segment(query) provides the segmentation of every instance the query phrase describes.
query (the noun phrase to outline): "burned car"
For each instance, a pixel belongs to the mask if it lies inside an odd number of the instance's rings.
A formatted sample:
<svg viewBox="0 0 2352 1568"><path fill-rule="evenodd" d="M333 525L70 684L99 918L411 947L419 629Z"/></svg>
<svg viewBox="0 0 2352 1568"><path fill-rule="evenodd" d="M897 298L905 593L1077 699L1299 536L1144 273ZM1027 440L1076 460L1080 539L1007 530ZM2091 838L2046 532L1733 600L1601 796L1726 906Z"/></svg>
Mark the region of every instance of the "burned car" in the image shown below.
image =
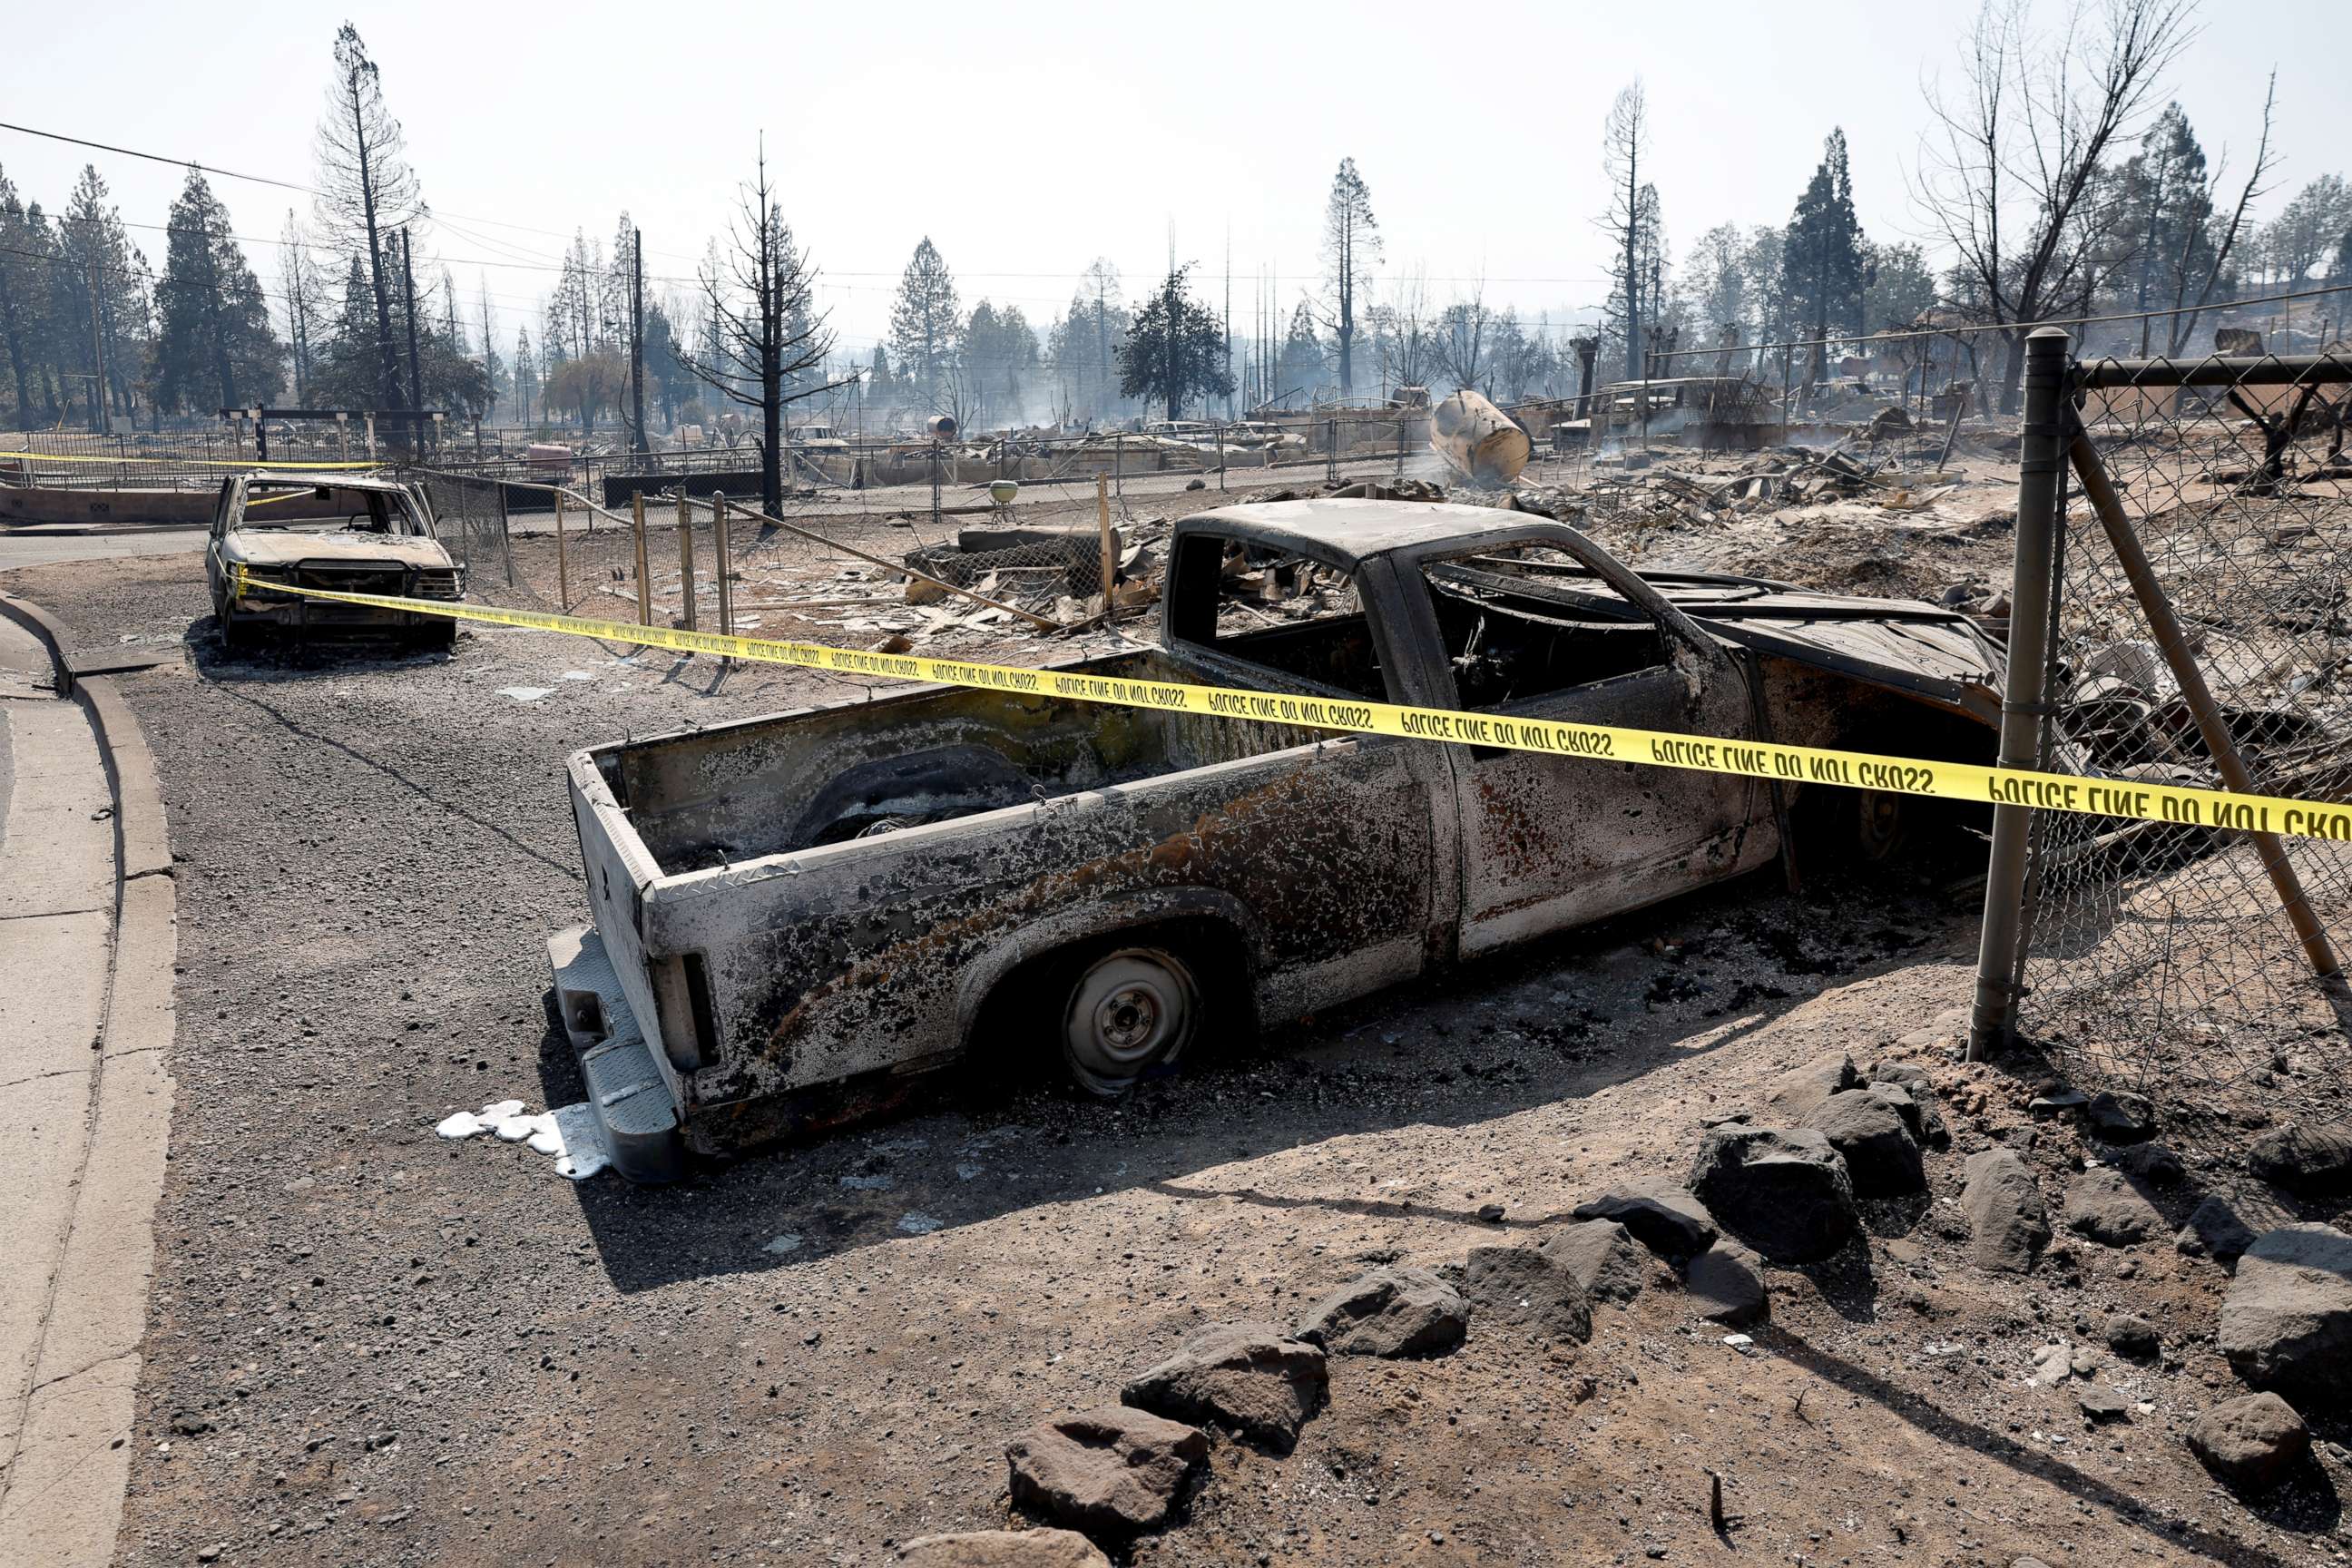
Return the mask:
<svg viewBox="0 0 2352 1568"><path fill-rule="evenodd" d="M1624 912L1769 864L1790 840L1881 857L1898 847L1922 799L1535 752L1078 701L1047 694L925 684L764 718L585 749L567 764L593 922L551 939L555 1002L620 1168L641 1179L674 1173L686 1149L726 1152L886 1100L909 1077L981 1052L1009 1072L1023 1052L1055 1053L1085 1089L1110 1096L1175 1062L1196 1038L1286 1020L1553 931ZM1633 571L1573 529L1523 512L1399 500L1333 499L1227 507L1181 519L1172 533L1160 647L1052 668L1097 675L1985 762L1991 759L2000 652L1964 615L1920 603L1832 597L1745 576Z"/></svg>
<svg viewBox="0 0 2352 1568"><path fill-rule="evenodd" d="M388 479L341 475L322 482L258 471L223 481L206 549L207 584L225 646L247 646L257 631L394 631L441 647L455 640L456 621L416 612L394 611L268 592L271 582L339 591L456 601L464 598L465 574L436 535L432 510L420 489ZM240 567L247 588L238 590Z"/></svg>

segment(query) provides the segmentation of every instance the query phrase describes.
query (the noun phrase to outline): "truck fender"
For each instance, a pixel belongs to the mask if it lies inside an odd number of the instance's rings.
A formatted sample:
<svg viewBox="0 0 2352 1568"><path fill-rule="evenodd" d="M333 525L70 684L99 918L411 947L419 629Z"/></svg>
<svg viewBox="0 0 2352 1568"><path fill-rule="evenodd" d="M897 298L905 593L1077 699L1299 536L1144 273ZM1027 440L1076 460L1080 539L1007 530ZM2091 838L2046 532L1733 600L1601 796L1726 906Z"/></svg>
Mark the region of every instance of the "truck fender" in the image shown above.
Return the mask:
<svg viewBox="0 0 2352 1568"><path fill-rule="evenodd" d="M1213 921L1231 930L1247 954L1253 974L1263 973L1269 951L1262 921L1232 893L1210 888L1161 888L1133 890L1066 910L1022 928L966 965L958 985L957 1040L960 1047L969 1045L971 1034L993 990L1020 966L1054 952L1121 932L1186 919ZM1255 1012L1255 985L1242 976L1251 994L1251 1006Z"/></svg>

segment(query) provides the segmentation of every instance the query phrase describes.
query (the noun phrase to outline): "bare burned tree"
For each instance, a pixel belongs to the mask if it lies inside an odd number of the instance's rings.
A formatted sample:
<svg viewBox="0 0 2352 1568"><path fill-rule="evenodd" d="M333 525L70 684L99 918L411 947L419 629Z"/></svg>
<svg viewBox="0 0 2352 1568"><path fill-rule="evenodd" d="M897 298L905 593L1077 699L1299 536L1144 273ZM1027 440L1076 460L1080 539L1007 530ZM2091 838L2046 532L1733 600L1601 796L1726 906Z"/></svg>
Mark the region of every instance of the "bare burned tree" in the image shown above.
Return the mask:
<svg viewBox="0 0 2352 1568"><path fill-rule="evenodd" d="M2210 228L2206 244L2200 245L2196 235L2183 233L2172 253L2157 259L2158 275L2172 285L2174 314L2168 318L2168 355L2178 356L2187 347L2201 316L2228 276L2231 258L2248 232L2247 218L2252 204L2267 191L2266 182L2276 167L2272 143L2276 78L2273 70L2266 91L2260 135L2251 172L2226 222ZM2202 190L2191 193L2191 210L2200 216L2214 213L2223 171L2218 166Z"/></svg>
<svg viewBox="0 0 2352 1568"><path fill-rule="evenodd" d="M761 411L761 510L776 516L782 501L782 415L787 405L848 383L824 382L793 388L786 384L824 364L835 341L822 312L814 308L816 269L798 247L766 175L763 141L753 180L740 189L738 216L729 227L731 253L722 256L715 247L700 278L709 334L703 353L679 356L695 377L739 405Z"/></svg>
<svg viewBox="0 0 2352 1568"><path fill-rule="evenodd" d="M346 22L339 31L334 44L335 73L315 139L320 175L315 210L321 237L345 259L364 257L373 310L377 406L391 408L406 404L393 324L392 284L386 274L386 235L423 216L417 183L405 156L403 131L384 102L378 69L355 28Z"/></svg>
<svg viewBox="0 0 2352 1568"><path fill-rule="evenodd" d="M2168 69L2194 37L2194 0L2103 0L2094 13L2077 5L2058 37L2043 37L2028 27L2028 0L1986 0L1963 47L1960 85L1953 93L1931 82L1926 94L1934 124L1922 141L1913 184L1913 197L1939 238L1956 253L1965 299L1990 324L2009 326L2002 409L2017 407L2026 332L2034 322L2069 313L2088 301L2119 258L2104 241L2116 182L2108 178L2107 160L2149 109Z"/></svg>
<svg viewBox="0 0 2352 1568"><path fill-rule="evenodd" d="M1645 93L1638 78L1619 92L1610 110L1604 131L1604 170L1611 186L1610 209L1598 222L1617 253L1617 282L1624 300L1625 374L1628 380L1640 379L1643 372L1642 305L1644 279L1642 252L1644 228L1654 223L1654 197L1645 196L1643 175L1649 139Z"/></svg>

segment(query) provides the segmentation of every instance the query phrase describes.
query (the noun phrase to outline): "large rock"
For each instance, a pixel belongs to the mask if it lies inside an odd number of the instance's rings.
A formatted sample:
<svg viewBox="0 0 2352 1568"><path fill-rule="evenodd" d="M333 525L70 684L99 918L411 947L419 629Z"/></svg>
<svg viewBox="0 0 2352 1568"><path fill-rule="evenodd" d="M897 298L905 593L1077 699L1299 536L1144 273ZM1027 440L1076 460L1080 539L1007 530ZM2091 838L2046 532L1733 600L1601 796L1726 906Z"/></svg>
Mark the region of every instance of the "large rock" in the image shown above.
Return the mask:
<svg viewBox="0 0 2352 1568"><path fill-rule="evenodd" d="M1948 1147L1949 1134L1928 1091L1896 1083L1873 1082L1866 1083L1864 1091L1883 1100L1896 1111L1916 1142L1924 1147Z"/></svg>
<svg viewBox="0 0 2352 1568"><path fill-rule="evenodd" d="M1467 1306L1456 1289L1425 1270L1403 1267L1386 1267L1374 1269L1313 1304L1300 1320L1297 1336L1335 1353L1392 1357L1433 1355L1450 1351L1461 1342L1466 1331Z"/></svg>
<svg viewBox="0 0 2352 1568"><path fill-rule="evenodd" d="M2011 1151L1995 1147L1969 1156L1960 1206L1971 1230L1968 1258L1979 1268L2000 1272L2030 1273L2052 1237L2046 1205L2030 1168Z"/></svg>
<svg viewBox="0 0 2352 1568"><path fill-rule="evenodd" d="M909 1568L1110 1568L1109 1560L1085 1536L1067 1531L1045 1528L1018 1531L977 1531L929 1536L904 1543L898 1551L897 1560Z"/></svg>
<svg viewBox="0 0 2352 1568"><path fill-rule="evenodd" d="M1843 1159L1821 1132L1809 1129L1773 1129L1726 1124L1707 1131L1694 1162L1689 1186L1725 1229L1773 1262L1803 1264L1826 1258L1845 1246L1860 1226L1852 1184Z"/></svg>
<svg viewBox="0 0 2352 1568"><path fill-rule="evenodd" d="M2187 1440L2193 1453L2216 1477L2233 1490L2251 1495L2268 1491L2305 1458L2311 1439L2301 1415L2274 1393L2263 1392L2226 1400L2203 1415L2191 1428Z"/></svg>
<svg viewBox="0 0 2352 1568"><path fill-rule="evenodd" d="M1580 1220L1612 1220L1622 1225L1636 1240L1661 1257L1675 1260L1694 1256L1712 1245L1718 1234L1715 1222L1690 1191L1664 1183L1644 1183L1620 1187L1575 1207L1572 1216Z"/></svg>
<svg viewBox="0 0 2352 1568"><path fill-rule="evenodd" d="M1499 1245L1471 1249L1463 1274L1461 1289L1484 1328L1487 1323L1528 1327L1549 1338L1582 1342L1591 1338L1591 1303L1582 1284L1565 1266L1538 1248Z"/></svg>
<svg viewBox="0 0 2352 1568"><path fill-rule="evenodd" d="M2122 1171L2105 1167L2082 1172L2068 1186L2065 1202L2065 1222L2069 1229L2102 1245L2126 1247L2145 1241L2166 1228L2163 1216L2133 1185Z"/></svg>
<svg viewBox="0 0 2352 1568"><path fill-rule="evenodd" d="M2299 1195L2321 1196L2352 1188L2352 1128L2340 1124L2303 1125L2292 1123L2255 1139L2247 1151L2249 1166L2256 1176Z"/></svg>
<svg viewBox="0 0 2352 1568"><path fill-rule="evenodd" d="M1802 1123L1833 1094L1861 1088L1863 1081L1849 1053L1840 1050L1830 1052L1780 1075L1765 1095L1765 1106L1790 1123Z"/></svg>
<svg viewBox="0 0 2352 1568"><path fill-rule="evenodd" d="M1806 1125L1822 1133L1843 1159L1856 1195L1889 1195L1918 1192L1926 1186L1923 1156L1913 1130L1902 1115L1901 1105L1912 1105L1908 1095L1898 1089L1890 1092L1902 1097L1900 1106L1887 1090L1875 1088L1843 1091L1829 1096L1806 1121Z"/></svg>
<svg viewBox="0 0 2352 1568"><path fill-rule="evenodd" d="M2141 1142L2103 1152L2108 1162L2140 1184L2159 1187L2178 1186L2186 1177L2186 1168L2179 1154L2162 1143Z"/></svg>
<svg viewBox="0 0 2352 1568"><path fill-rule="evenodd" d="M2226 1194L2211 1192L2196 1205L2175 1238L2179 1251L2191 1256L2207 1255L2225 1264L2233 1263L2261 1235L2295 1222L2298 1215L2267 1191L2257 1190Z"/></svg>
<svg viewBox="0 0 2352 1568"><path fill-rule="evenodd" d="M2252 1386L2277 1391L2305 1410L2352 1405L2352 1237L2326 1224L2296 1224L2263 1234L2242 1257L2221 1312L2215 1342L2239 1376Z"/></svg>
<svg viewBox="0 0 2352 1568"><path fill-rule="evenodd" d="M1744 1249L1716 1247L1690 1260L1683 1275L1684 1289L1702 1317L1739 1328L1769 1317L1769 1300L1758 1258Z"/></svg>
<svg viewBox="0 0 2352 1568"><path fill-rule="evenodd" d="M1574 1275L1591 1301L1630 1302L1641 1292L1647 1268L1646 1258L1626 1226L1610 1219L1579 1220L1551 1231L1541 1243L1539 1249Z"/></svg>
<svg viewBox="0 0 2352 1568"><path fill-rule="evenodd" d="M1289 1452L1300 1426L1325 1405L1328 1381L1325 1352L1267 1323L1242 1322L1209 1326L1189 1335L1174 1354L1130 1381L1120 1393L1123 1404L1197 1426L1215 1422L1277 1452Z"/></svg>
<svg viewBox="0 0 2352 1568"><path fill-rule="evenodd" d="M1164 1524L1176 1510L1208 1454L1208 1437L1195 1428L1122 1405L1108 1405L1049 1421L1015 1438L1006 1446L1013 1503L1095 1535L1120 1540Z"/></svg>
<svg viewBox="0 0 2352 1568"><path fill-rule="evenodd" d="M2127 1091L2102 1091L2092 1098L2086 1110L2093 1128L2101 1138L2115 1143L2137 1142L2151 1136L2156 1129L2156 1109L2146 1097Z"/></svg>

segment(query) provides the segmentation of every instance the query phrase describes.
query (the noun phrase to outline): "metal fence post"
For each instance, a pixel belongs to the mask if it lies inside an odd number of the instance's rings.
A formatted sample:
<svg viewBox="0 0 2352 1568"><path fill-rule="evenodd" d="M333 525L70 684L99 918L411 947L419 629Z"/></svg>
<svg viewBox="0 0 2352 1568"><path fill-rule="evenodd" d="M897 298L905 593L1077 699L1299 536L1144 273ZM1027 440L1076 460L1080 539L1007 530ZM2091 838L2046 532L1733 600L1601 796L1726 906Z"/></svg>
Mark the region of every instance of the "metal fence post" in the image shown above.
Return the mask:
<svg viewBox="0 0 2352 1568"><path fill-rule="evenodd" d="M510 521L505 482L500 479L492 480L497 502L497 513L507 585L511 589L515 584L515 574L511 545Z"/></svg>
<svg viewBox="0 0 2352 1568"><path fill-rule="evenodd" d="M727 502L723 493L715 491L712 498L717 592L720 633L732 636L733 630L730 566L731 556L727 514Z"/></svg>
<svg viewBox="0 0 2352 1568"><path fill-rule="evenodd" d="M2009 650L1997 762L2005 769L2032 769L2037 763L2045 710L2045 680L2058 508L2069 443L2065 405L2070 337L2062 328L2043 327L2029 335L2024 376L2025 399L2011 602ZM2013 1030L2032 811L2023 805L1996 805L1967 1057L1978 1060L2006 1045Z"/></svg>

